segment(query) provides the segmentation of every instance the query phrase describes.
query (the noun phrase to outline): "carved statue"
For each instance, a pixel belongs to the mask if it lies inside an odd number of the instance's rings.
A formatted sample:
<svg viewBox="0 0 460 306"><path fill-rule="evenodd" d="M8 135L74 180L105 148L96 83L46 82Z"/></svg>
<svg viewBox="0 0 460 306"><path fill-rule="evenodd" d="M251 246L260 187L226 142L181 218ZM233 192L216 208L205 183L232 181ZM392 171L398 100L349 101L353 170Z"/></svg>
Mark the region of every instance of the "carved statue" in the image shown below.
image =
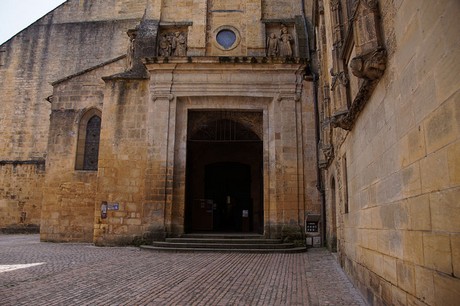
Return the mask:
<svg viewBox="0 0 460 306"><path fill-rule="evenodd" d="M365 79L374 80L379 79L383 74L385 70L386 66L386 54L384 50L375 50L367 54L353 58L350 63L350 67L353 73L356 77Z"/></svg>
<svg viewBox="0 0 460 306"><path fill-rule="evenodd" d="M182 32L183 33L176 32L173 41L174 56L186 56L186 51L187 47L185 34Z"/></svg>
<svg viewBox="0 0 460 306"><path fill-rule="evenodd" d="M169 57L171 54L171 44L168 38L166 33L164 33L160 36L159 49L159 56L165 57Z"/></svg>
<svg viewBox="0 0 460 306"><path fill-rule="evenodd" d="M281 26L281 31L279 49L279 56L282 57L292 57L293 54L291 45L292 37L288 32L288 28L284 25Z"/></svg>
<svg viewBox="0 0 460 306"><path fill-rule="evenodd" d="M267 56L271 57L275 57L278 55L279 51L279 41L275 33L271 33L267 40Z"/></svg>
<svg viewBox="0 0 460 306"><path fill-rule="evenodd" d="M134 50L136 35L137 35L136 31L132 30L128 30L128 35L130 39L127 51L126 64L126 70L130 70L133 66L134 58Z"/></svg>

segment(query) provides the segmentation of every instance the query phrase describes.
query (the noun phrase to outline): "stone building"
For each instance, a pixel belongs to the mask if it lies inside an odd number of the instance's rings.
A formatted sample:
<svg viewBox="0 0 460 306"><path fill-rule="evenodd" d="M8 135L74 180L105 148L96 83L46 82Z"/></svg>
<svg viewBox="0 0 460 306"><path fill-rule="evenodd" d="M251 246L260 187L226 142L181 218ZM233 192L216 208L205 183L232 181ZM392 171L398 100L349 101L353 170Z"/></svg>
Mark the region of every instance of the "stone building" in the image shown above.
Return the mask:
<svg viewBox="0 0 460 306"><path fill-rule="evenodd" d="M336 251L342 267L360 289L371 305L457 305L460 300L460 83L457 75L460 70L459 33L460 1L323 0L316 2L313 18L316 36L315 50L318 61L318 92L320 127L319 156L323 188L325 192L326 232L328 247Z"/></svg>
<svg viewBox="0 0 460 306"><path fill-rule="evenodd" d="M0 89L2 100L0 119L0 227L39 225L41 240L61 242L93 242L99 245L127 244L140 239L161 240L195 232L257 233L266 238L285 238L309 245L324 244L336 253L343 268L372 305L454 305L460 298L460 125L458 36L460 5L456 0L429 1L365 0L69 0L0 46Z"/></svg>

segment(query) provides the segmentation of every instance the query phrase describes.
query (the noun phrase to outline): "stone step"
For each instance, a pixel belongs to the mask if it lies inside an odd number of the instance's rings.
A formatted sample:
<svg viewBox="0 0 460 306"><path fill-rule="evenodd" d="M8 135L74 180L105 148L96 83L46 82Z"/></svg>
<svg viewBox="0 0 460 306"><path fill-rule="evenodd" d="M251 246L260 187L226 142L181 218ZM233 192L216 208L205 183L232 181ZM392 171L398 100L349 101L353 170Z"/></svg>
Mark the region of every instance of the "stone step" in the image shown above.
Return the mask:
<svg viewBox="0 0 460 306"><path fill-rule="evenodd" d="M232 238L220 238L216 239L212 238L167 238L165 242L176 243L189 243L212 244L278 244L282 243L282 239L260 239L260 236L259 239Z"/></svg>
<svg viewBox="0 0 460 306"><path fill-rule="evenodd" d="M221 240L213 242L192 242L188 241L180 242L153 242L152 246L158 247L183 248L194 248L201 249L199 248L210 249L214 248L219 249L289 249L294 247L294 244L290 243L255 243L251 241L242 241L242 240L238 243L226 243Z"/></svg>
<svg viewBox="0 0 460 306"><path fill-rule="evenodd" d="M152 242L152 245L142 245L141 249L154 251L177 252L231 252L254 253L293 253L306 251L306 247L297 247L292 243L285 243L280 239L265 239L263 235L249 233L195 233L191 234L185 234L178 238L168 238L164 241L158 241Z"/></svg>
<svg viewBox="0 0 460 306"><path fill-rule="evenodd" d="M182 234L180 238L186 238L205 239L264 239L264 236L260 234L248 233L193 233L191 234Z"/></svg>
<svg viewBox="0 0 460 306"><path fill-rule="evenodd" d="M159 252L198 252L203 253L207 252L234 253L290 253L298 253L305 252L307 249L304 247L296 247L284 249L236 249L238 248L232 249L206 248L185 248L163 247L158 247L150 245L142 245L140 248L143 250Z"/></svg>

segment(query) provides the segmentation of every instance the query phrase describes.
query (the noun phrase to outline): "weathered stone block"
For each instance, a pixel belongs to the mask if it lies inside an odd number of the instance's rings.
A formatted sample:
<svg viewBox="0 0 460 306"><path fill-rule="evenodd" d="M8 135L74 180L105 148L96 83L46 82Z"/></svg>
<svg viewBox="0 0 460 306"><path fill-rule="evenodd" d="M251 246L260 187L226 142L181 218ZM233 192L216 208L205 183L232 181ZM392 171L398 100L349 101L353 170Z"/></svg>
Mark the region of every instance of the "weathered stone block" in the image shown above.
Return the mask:
<svg viewBox="0 0 460 306"><path fill-rule="evenodd" d="M460 206L459 202L460 196L460 187L456 188L450 189L437 192L431 193L430 198L431 220L433 230L445 232L460 233Z"/></svg>
<svg viewBox="0 0 460 306"><path fill-rule="evenodd" d="M452 274L452 256L451 252L450 239L449 235L445 234L429 233L423 233L424 258L424 262L425 266L448 274Z"/></svg>

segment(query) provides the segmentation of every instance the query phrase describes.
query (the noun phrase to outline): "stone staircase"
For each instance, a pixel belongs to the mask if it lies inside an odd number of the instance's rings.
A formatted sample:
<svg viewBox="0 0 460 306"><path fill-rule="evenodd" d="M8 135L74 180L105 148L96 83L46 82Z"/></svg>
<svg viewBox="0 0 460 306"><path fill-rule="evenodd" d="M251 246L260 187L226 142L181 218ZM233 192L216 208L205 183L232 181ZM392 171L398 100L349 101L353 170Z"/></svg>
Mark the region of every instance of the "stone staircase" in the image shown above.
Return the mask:
<svg viewBox="0 0 460 306"><path fill-rule="evenodd" d="M142 245L140 249L153 251L174 252L228 252L251 253L292 253L305 252L307 248L296 246L292 243L285 243L280 239L267 239L258 234L185 234L178 238L168 238L163 242L153 242L152 245Z"/></svg>

